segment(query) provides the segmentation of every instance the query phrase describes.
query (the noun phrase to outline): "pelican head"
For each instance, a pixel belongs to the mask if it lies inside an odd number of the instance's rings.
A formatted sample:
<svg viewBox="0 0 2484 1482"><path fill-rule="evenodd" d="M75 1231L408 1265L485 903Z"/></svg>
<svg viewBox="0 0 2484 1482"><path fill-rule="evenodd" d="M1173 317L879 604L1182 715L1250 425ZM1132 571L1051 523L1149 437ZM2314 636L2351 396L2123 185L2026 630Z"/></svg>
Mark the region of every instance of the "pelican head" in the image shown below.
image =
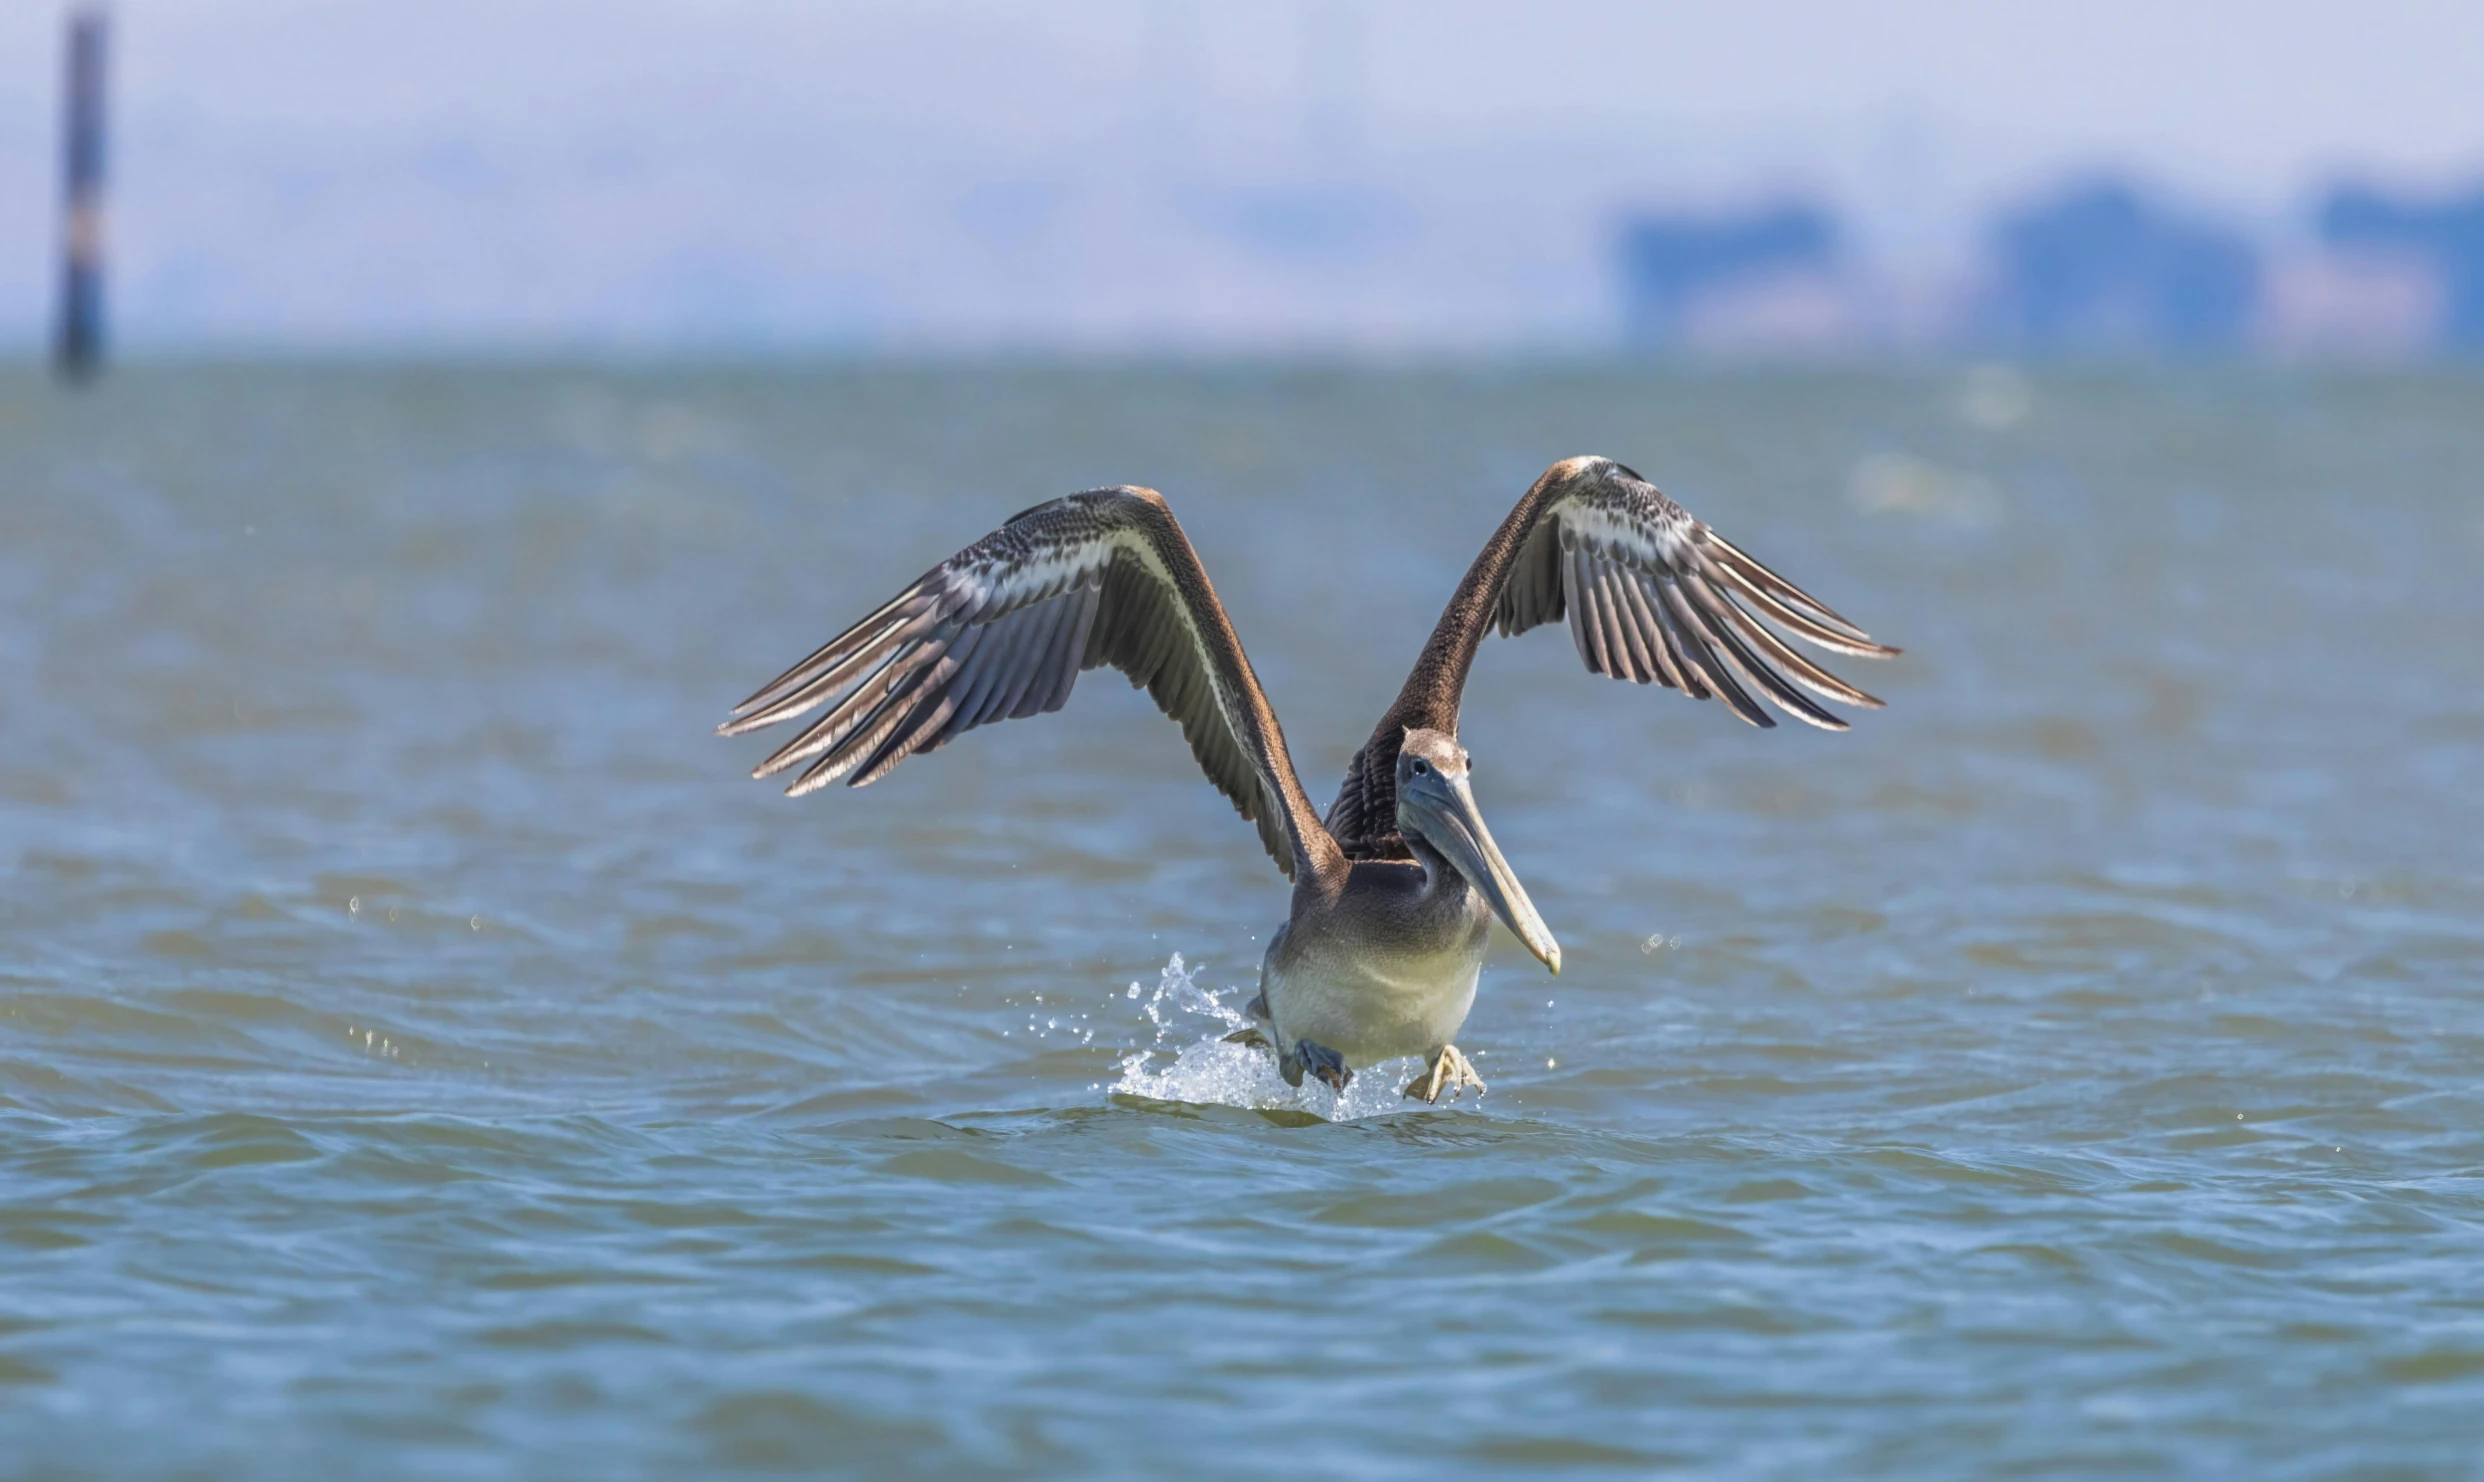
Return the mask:
<svg viewBox="0 0 2484 1482"><path fill-rule="evenodd" d="M1561 950L1491 837L1470 790L1470 755L1453 737L1432 728L1407 728L1396 766L1397 819L1401 834L1447 861L1487 902L1498 917L1554 975L1560 972Z"/></svg>

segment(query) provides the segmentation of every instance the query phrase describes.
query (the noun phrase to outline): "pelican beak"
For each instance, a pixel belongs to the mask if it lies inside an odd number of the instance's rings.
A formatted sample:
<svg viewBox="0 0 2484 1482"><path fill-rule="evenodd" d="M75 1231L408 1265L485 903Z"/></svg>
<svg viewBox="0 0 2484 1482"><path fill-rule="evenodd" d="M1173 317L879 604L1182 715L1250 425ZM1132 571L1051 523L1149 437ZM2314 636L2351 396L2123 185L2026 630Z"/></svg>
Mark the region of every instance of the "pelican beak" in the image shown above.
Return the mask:
<svg viewBox="0 0 2484 1482"><path fill-rule="evenodd" d="M1561 950L1497 846L1479 813L1466 777L1445 778L1436 772L1422 779L1410 779L1403 800L1415 814L1422 834L1486 899L1497 916L1553 974L1559 975Z"/></svg>

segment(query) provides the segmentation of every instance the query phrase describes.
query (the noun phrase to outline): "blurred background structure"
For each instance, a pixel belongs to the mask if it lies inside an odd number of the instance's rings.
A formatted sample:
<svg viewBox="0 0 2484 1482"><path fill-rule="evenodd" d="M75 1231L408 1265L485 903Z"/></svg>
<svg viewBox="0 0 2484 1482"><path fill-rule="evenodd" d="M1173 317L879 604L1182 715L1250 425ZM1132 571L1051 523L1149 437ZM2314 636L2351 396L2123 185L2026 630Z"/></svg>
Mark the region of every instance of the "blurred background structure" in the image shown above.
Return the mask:
<svg viewBox="0 0 2484 1482"><path fill-rule="evenodd" d="M59 373L72 380L89 376L99 369L103 352L104 276L106 239L105 178L107 59L107 24L100 10L81 7L70 12L66 34L64 80L60 294L54 352Z"/></svg>
<svg viewBox="0 0 2484 1482"><path fill-rule="evenodd" d="M2463 1L2104 3L2058 14L1931 0L1860 8L1809 0L1730 7L1321 0L1222 9L1167 0L1092 0L1034 11L977 0L572 5L557 0L123 0L119 17L117 321L140 352L697 350L886 353L1672 352L1857 357L1903 349L2407 357L2484 348L2484 116L2472 84L2484 9ZM35 0L0 12L0 331L0 344L32 352L53 316L60 8Z"/></svg>

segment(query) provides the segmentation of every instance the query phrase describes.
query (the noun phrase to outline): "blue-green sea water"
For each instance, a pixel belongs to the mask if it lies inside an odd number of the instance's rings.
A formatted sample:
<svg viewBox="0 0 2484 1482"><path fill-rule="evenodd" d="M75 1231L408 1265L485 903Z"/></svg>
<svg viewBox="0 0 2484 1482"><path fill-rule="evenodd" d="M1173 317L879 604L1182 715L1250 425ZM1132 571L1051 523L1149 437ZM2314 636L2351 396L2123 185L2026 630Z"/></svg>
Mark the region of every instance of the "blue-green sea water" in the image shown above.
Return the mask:
<svg viewBox="0 0 2484 1482"><path fill-rule="evenodd" d="M66 395L24 370L0 382L0 1472L49 1477L1191 1476L2474 1476L2484 1443L2484 384L2467 375L1923 370L1889 375L1321 368L641 369L154 366ZM1612 454L1907 655L1854 673L1890 702L1846 735L1746 729L1716 705L1588 677L1558 628L1487 647L1464 720L1483 810L1568 957L1557 981L1501 937L1462 1042L1491 1086L1481 1103L1417 1109L1374 1072L1340 1105L1217 1043L1287 902L1282 880L1149 703L1100 671L1060 715L980 731L869 789L790 801L744 775L767 747L709 732L757 683L1018 508L1101 482L1159 486L1193 534L1322 802L1474 551L1539 469L1573 453Z"/></svg>

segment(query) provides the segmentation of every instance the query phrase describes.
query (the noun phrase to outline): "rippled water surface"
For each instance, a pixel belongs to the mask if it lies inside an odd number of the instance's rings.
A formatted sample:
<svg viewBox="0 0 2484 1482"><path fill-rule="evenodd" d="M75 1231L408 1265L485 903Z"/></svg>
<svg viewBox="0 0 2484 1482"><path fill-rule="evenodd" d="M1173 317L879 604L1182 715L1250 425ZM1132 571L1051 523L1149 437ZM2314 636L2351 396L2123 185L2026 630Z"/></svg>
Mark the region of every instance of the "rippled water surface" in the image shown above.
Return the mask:
<svg viewBox="0 0 2484 1482"><path fill-rule="evenodd" d="M28 373L0 377L0 1439L9 1472L211 1476L975 1475L1428 1477L1479 1473L2472 1475L2484 1427L2484 383L2242 374L1653 377L1583 372L156 369L64 399ZM1586 677L1557 629L1488 647L1467 698L1480 801L1568 957L1557 981L1501 937L1462 1041L1492 1086L1481 1106L1409 1111L1368 1075L1345 1106L1286 1088L1221 1034L1287 901L1281 880L1145 699L1100 672L1061 715L977 733L868 790L789 801L743 775L766 747L708 734L729 703L920 570L1037 499L1104 481L1161 486L1202 549L1322 803L1473 551L1543 464L1582 451L1630 461L1734 539L1910 652L1858 675L1891 702L1847 735L1745 729L1716 706Z"/></svg>

